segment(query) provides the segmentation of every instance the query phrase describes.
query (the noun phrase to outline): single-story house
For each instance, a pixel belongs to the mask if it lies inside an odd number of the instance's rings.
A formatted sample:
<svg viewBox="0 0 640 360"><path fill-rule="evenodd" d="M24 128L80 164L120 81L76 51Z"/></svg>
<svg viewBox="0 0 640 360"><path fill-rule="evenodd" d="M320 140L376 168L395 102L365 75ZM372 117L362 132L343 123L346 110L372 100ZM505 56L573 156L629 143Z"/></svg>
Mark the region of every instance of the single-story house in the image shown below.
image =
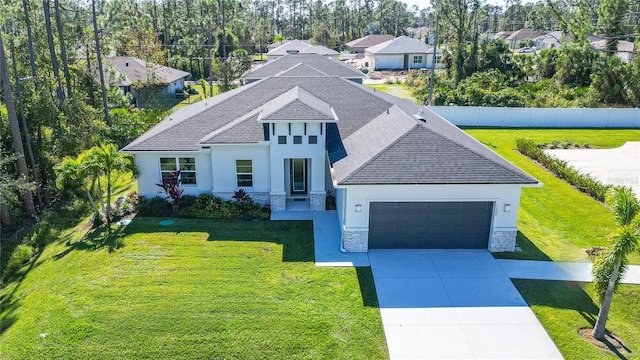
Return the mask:
<svg viewBox="0 0 640 360"><path fill-rule="evenodd" d="M431 68L433 63L433 53L435 48L417 40L404 36L396 38L365 49L365 66L370 70L399 69L412 69ZM438 47L436 57L436 68L438 66L442 51Z"/></svg>
<svg viewBox="0 0 640 360"><path fill-rule="evenodd" d="M180 70L160 65L148 63L140 59L132 57L109 57L105 59L105 68L106 80L109 86L118 86L124 95L131 93L132 97L135 102L136 106L141 106L139 90L152 84L159 87L158 93L165 96L175 97L176 90L183 90L185 78L190 77L190 73Z"/></svg>
<svg viewBox="0 0 640 360"><path fill-rule="evenodd" d="M277 41L273 43L268 46L268 51L269 51L283 45L288 43L292 41L293 40L286 40L282 39L284 40ZM309 40L297 40L299 41L311 45Z"/></svg>
<svg viewBox="0 0 640 360"><path fill-rule="evenodd" d="M269 205L274 212L305 208L309 211L325 211L326 196L334 196L341 230L343 250L350 252L362 252L379 248L474 248L495 251L513 251L517 232L516 222L522 187L540 186L539 182L447 121L423 106L376 91L342 78L326 76L276 76L263 79L178 110L124 148L124 152L133 154L139 170L138 187L140 195L151 197L158 195L157 183L177 169L181 169L182 185L186 195L206 193L230 200L235 190L245 189L255 201Z"/></svg>
<svg viewBox="0 0 640 360"><path fill-rule="evenodd" d="M308 41L292 40L267 52L267 61L271 61L288 54L294 54L298 53L309 54L316 54L336 59L338 58L339 52L333 50L321 45L311 45Z"/></svg>
<svg viewBox="0 0 640 360"><path fill-rule="evenodd" d="M408 37L409 37L423 41L427 35L431 33L431 28L426 26L421 26L423 27L418 27L408 28L404 30Z"/></svg>
<svg viewBox="0 0 640 360"><path fill-rule="evenodd" d="M356 53L363 53L366 48L377 45L386 41L394 39L394 36L390 35L382 34L371 34L351 41L345 44L349 48Z"/></svg>
<svg viewBox="0 0 640 360"><path fill-rule="evenodd" d="M504 40L505 39L513 33L510 31L501 31L496 33L491 37L494 39L500 39Z"/></svg>
<svg viewBox="0 0 640 360"><path fill-rule="evenodd" d="M326 76L331 76L343 78L362 84L366 75L352 66L346 63L319 55L315 54L288 54L277 59L263 64L253 69L247 75L245 80L249 83L269 77L278 76L317 76L321 77Z"/></svg>
<svg viewBox="0 0 640 360"><path fill-rule="evenodd" d="M561 31L551 31L553 32L546 33L537 37L533 39L535 43L536 48L539 49L560 48L562 36L563 36Z"/></svg>
<svg viewBox="0 0 640 360"><path fill-rule="evenodd" d="M543 32L536 30L521 29L511 33L511 34L504 39L509 45L511 49L515 49L520 48L520 42L523 41L532 40L543 34Z"/></svg>
<svg viewBox="0 0 640 360"><path fill-rule="evenodd" d="M617 45L617 50L616 55L621 61L629 63L633 61L634 57L634 44L635 43L623 40L618 40ZM605 51L606 47L606 38L601 40L591 42L591 46L595 49L601 51Z"/></svg>

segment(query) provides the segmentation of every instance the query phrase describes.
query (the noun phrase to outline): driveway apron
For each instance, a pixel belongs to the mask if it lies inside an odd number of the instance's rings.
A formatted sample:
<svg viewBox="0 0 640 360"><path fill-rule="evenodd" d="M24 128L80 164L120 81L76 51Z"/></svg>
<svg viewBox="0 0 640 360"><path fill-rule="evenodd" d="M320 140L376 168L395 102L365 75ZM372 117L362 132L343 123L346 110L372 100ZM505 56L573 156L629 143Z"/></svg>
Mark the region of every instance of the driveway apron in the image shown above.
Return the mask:
<svg viewBox="0 0 640 360"><path fill-rule="evenodd" d="M374 278L387 343L391 359L562 359L561 354L509 278L488 251L480 250L370 250L369 258Z"/></svg>

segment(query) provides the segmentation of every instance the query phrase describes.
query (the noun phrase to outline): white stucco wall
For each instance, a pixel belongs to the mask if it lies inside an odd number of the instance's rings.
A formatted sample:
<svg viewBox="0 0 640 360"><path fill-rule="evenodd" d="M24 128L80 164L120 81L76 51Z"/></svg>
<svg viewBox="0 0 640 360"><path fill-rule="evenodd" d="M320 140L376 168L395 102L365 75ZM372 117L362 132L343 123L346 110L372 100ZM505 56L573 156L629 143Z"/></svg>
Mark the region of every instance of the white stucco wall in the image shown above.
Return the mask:
<svg viewBox="0 0 640 360"><path fill-rule="evenodd" d="M236 164L236 160L252 160L253 180L253 187L244 187L248 192L269 192L271 183L270 180L270 169L269 146L267 142L259 144L235 145L211 145L211 160L212 177L213 181L212 186L214 192L229 192L237 190Z"/></svg>
<svg viewBox="0 0 640 360"><path fill-rule="evenodd" d="M316 122L310 123L306 123L306 136L304 122L295 122L291 123L291 130L289 133L289 123L279 123L271 124L270 130L270 136L271 150L270 154L271 172L271 189L272 193L288 193L288 187L289 179L285 159L298 158L304 158L309 159L308 170L310 174L308 178L309 193L324 193L325 189L325 163L326 159L325 150L325 141L326 131L325 124ZM308 139L311 134L317 136L317 144L309 144ZM287 136L287 144L278 144L278 136ZM294 136L302 136L302 144L294 144ZM321 125L323 128L321 132Z"/></svg>
<svg viewBox="0 0 640 360"><path fill-rule="evenodd" d="M191 157L195 158L196 166L196 179L197 185L182 185L186 195L197 195L204 192L210 192L212 187L210 154L206 151L192 152L134 152L136 164L140 173L138 180L138 193L143 196L147 197L164 196L161 192L161 188L155 185L161 182L160 162L160 158L169 157Z"/></svg>
<svg viewBox="0 0 640 360"><path fill-rule="evenodd" d="M184 78L175 81L167 85L162 91L164 93L174 96L177 89L184 89Z"/></svg>
<svg viewBox="0 0 640 360"><path fill-rule="evenodd" d="M369 225L369 206L371 202L392 201L417 202L450 201L490 201L495 203L492 229L515 229L521 191L521 185L361 185L357 186L346 186L346 198L343 205L343 230L352 231L367 230ZM510 204L510 211L504 212L504 204ZM357 203L361 205L361 212L355 212Z"/></svg>

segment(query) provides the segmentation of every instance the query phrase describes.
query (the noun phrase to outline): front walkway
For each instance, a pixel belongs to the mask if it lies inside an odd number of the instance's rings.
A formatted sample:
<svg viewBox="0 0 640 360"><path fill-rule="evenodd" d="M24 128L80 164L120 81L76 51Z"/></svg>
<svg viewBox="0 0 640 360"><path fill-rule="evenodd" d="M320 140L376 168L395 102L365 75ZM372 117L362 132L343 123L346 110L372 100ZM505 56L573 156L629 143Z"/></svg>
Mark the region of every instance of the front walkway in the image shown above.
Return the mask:
<svg viewBox="0 0 640 360"><path fill-rule="evenodd" d="M592 263L577 263L527 260L514 260L498 259L497 262L510 278L526 279L589 282L593 281L591 273ZM629 265L624 277L621 282L625 284L640 284L640 265Z"/></svg>
<svg viewBox="0 0 640 360"><path fill-rule="evenodd" d="M390 359L563 359L560 353L507 275L488 251L474 250L373 250L369 253Z"/></svg>

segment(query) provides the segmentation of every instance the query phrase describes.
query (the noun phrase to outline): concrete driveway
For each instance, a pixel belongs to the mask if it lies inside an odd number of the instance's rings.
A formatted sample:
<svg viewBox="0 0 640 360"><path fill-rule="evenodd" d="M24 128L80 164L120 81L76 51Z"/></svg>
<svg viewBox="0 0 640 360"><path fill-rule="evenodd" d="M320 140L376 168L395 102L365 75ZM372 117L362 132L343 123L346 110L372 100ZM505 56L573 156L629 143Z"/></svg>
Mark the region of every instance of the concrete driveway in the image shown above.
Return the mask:
<svg viewBox="0 0 640 360"><path fill-rule="evenodd" d="M640 142L627 142L622 147L611 149L551 149L545 150L547 153L558 158L566 161L574 167L597 178L607 184L627 186L631 187L637 195L640 195Z"/></svg>
<svg viewBox="0 0 640 360"><path fill-rule="evenodd" d="M488 251L480 250L370 250L369 257L379 302L384 329L391 359L563 359L558 350L507 275Z"/></svg>

